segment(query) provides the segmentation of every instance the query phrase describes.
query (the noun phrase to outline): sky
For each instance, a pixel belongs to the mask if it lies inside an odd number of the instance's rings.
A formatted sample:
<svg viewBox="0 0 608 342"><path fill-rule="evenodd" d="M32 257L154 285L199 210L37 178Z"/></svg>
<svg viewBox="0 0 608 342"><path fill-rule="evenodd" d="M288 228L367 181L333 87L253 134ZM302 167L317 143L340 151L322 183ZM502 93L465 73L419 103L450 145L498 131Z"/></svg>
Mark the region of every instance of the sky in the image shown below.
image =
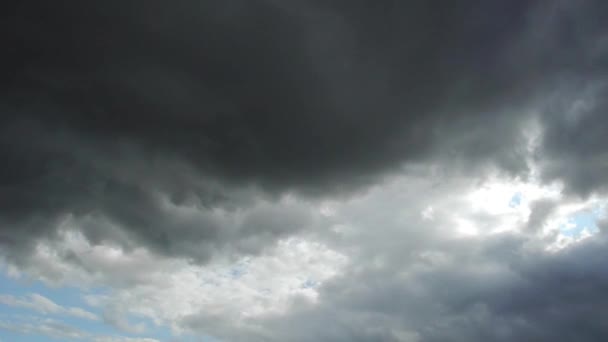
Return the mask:
<svg viewBox="0 0 608 342"><path fill-rule="evenodd" d="M0 134L0 341L166 342L315 341L405 342L608 341L608 209L608 2L599 0L465 0L461 1L331 0L200 0L8 1L1 4Z"/></svg>

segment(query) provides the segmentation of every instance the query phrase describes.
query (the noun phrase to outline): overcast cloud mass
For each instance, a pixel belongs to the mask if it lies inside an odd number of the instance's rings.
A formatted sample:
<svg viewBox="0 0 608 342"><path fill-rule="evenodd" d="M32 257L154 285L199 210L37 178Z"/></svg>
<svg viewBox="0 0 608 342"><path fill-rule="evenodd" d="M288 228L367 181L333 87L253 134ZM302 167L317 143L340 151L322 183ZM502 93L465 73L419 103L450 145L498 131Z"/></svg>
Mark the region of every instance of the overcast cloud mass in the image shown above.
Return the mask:
<svg viewBox="0 0 608 342"><path fill-rule="evenodd" d="M608 341L608 216L608 2L597 0L427 1L365 0L202 0L6 1L1 4L0 130L0 282L0 341L86 341L109 342L205 341L399 341L403 342L562 341Z"/></svg>

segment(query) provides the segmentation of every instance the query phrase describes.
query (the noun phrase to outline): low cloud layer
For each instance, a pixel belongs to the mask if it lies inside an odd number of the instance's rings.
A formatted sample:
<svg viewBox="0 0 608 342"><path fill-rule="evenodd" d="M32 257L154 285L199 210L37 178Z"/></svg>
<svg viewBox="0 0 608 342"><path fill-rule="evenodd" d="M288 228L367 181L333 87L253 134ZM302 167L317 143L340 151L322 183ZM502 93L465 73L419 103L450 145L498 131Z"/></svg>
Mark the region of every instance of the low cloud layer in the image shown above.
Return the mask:
<svg viewBox="0 0 608 342"><path fill-rule="evenodd" d="M5 42L0 89L0 255L10 274L83 289L108 287L108 296L86 297L103 311L102 321L133 334L144 334L143 328L129 326L128 315L140 315L179 334L203 334L231 341L348 341L411 341L604 340L608 333L600 319L603 308L605 241L602 225L608 170L606 84L608 45L607 3L600 1L466 1L450 4L421 1L182 1L170 4L162 1L112 0L103 3L11 1L3 6L1 38ZM0 299L3 305L41 310L43 297L18 297L8 294ZM77 314L57 307L55 313ZM82 339L98 338L83 331Z"/></svg>

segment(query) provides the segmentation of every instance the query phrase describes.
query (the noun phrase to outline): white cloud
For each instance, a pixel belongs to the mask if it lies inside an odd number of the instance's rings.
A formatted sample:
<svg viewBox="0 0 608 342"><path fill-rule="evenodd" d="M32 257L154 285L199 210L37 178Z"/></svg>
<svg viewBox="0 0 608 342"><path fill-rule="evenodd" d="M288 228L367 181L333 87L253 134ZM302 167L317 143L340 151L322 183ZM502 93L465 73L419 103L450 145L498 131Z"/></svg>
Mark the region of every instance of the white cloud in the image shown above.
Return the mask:
<svg viewBox="0 0 608 342"><path fill-rule="evenodd" d="M228 340L306 340L305 329L321 334L319 339L333 339L331 333L319 321L341 321L341 329L360 329L360 335L382 340L415 341L428 333L422 328L434 326L438 331L462 322L441 310L478 293L520 286L526 267L513 271L509 263L534 263L521 258L528 253L546 259L545 251L557 253L584 241L555 234L557 225L577 212L594 208L603 203L600 199L576 200L566 197L556 187L498 177L490 177L483 181L454 177L437 184L436 178L425 175L410 174L399 177L344 201L322 201L310 203L321 215L313 228L279 240L260 254L236 258L215 258L209 264L199 265L180 258L168 258L141 247L128 249L107 243L93 244L71 226L63 231L58 240L42 241L28 263L20 271L57 285L106 286L110 289L107 293L86 296L86 302L104 312L104 321L128 333L144 333L147 327L137 318L151 319L154 324L170 327L177 334L187 331L215 334ZM543 229L531 230L527 227L539 201L548 201L551 205L545 216L539 215L538 223ZM463 313L481 321L493 315L484 305ZM28 299L48 312L58 309L43 299ZM296 319L294 331L279 327ZM516 207L509 203L516 193L520 198ZM390 314L383 312L393 305L401 305ZM448 291L447 284L461 287ZM391 293L395 294L393 299L384 299Z"/></svg>
<svg viewBox="0 0 608 342"><path fill-rule="evenodd" d="M32 310L45 314L64 315L91 320L99 320L98 316L93 313L78 307L64 307L57 304L51 300L39 294L33 293L25 297L17 297L10 295L0 295L0 304L16 307L26 308Z"/></svg>
<svg viewBox="0 0 608 342"><path fill-rule="evenodd" d="M15 320L11 321L5 320L0 320L0 329L6 330L21 334L30 335L38 335L61 340L71 340L89 342L160 342L159 340L152 338L139 337L111 336L99 335L84 331L78 328L53 319L30 317L26 322Z"/></svg>
<svg viewBox="0 0 608 342"><path fill-rule="evenodd" d="M433 218L434 211L432 206L427 206L421 213L422 217L427 220L432 220Z"/></svg>
<svg viewBox="0 0 608 342"><path fill-rule="evenodd" d="M242 259L235 263L228 263L210 266L196 266L185 263L179 264L172 270L166 270L165 280L157 283L147 283L116 290L109 296L88 296L89 302L105 307L111 307L113 314L117 316L134 315L148 317L160 324L170 324L177 332L181 329L175 324L183 317L196 314L202 310L210 315L221 317L234 322L268 314L284 312L294 298L302 297L312 302L317 299L317 288L340 271L346 262L346 258L321 244L296 238L280 241L276 248L261 256Z"/></svg>
<svg viewBox="0 0 608 342"><path fill-rule="evenodd" d="M36 322L17 323L5 321L0 321L0 329L7 330L22 334L35 335L41 335L64 340L68 339L71 340L85 340L89 337L87 333L57 321L47 319Z"/></svg>
<svg viewBox="0 0 608 342"><path fill-rule="evenodd" d="M159 340L151 338L144 338L122 337L113 337L104 336L100 337L95 337L90 341L95 342L159 342Z"/></svg>

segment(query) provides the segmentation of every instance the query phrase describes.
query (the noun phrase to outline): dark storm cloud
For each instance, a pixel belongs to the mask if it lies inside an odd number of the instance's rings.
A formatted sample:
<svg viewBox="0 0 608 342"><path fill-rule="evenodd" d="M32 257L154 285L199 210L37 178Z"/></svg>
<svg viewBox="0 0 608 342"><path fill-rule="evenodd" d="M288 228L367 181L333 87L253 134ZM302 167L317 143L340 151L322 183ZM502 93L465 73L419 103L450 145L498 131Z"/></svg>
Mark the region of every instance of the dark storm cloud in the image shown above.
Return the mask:
<svg viewBox="0 0 608 342"><path fill-rule="evenodd" d="M591 86L582 86L583 90L573 91L569 102L560 107L548 109L544 117L545 133L539 155L545 178L549 180L559 179L563 181L568 191L579 195L586 196L592 193L606 191L608 183L608 127L608 90L604 81L599 85L593 82Z"/></svg>
<svg viewBox="0 0 608 342"><path fill-rule="evenodd" d="M608 9L606 2L595 2L592 7L580 6L573 3L564 7L557 15L561 18L562 25L554 28L545 40L546 47L562 46L565 42L575 42L570 49L563 49L554 57L558 60L576 55L566 69L570 75L570 82L561 82L551 93L546 96L542 107L541 124L543 135L537 157L544 179L548 181L558 180L563 181L567 191L573 194L585 196L595 192L602 192L606 190L606 153L608 152L605 132L608 127L606 81L608 73L608 24L601 17ZM584 2L585 6L592 2Z"/></svg>
<svg viewBox="0 0 608 342"><path fill-rule="evenodd" d="M407 4L383 1L371 5L366 2L333 3L334 7L303 4L309 10L291 11L263 1L238 1L223 5L213 2L187 1L169 5L163 2L112 1L92 6L69 1L50 4L23 2L7 10L11 47L7 60L7 87L10 106L21 108L19 114L40 122L48 128L63 127L96 140L126 139L154 151L178 155L199 167L231 180L254 181L272 187L331 186L341 178L348 184L395 165L398 160L426 155L436 141L451 133L445 125L457 124L473 130L493 125L493 120L481 118L485 111L495 111L494 105L521 92L528 82L528 65L516 65L504 55L526 27L527 2L438 6L423 2ZM40 103L41 108L28 110L31 103Z"/></svg>
<svg viewBox="0 0 608 342"><path fill-rule="evenodd" d="M585 65L580 65L575 49L586 51L602 26L600 22L579 27L585 14L601 13L602 2L587 2L571 14L567 7L555 2L515 1L476 1L455 3L380 1L283 2L263 1L179 1L130 1L86 3L79 1L10 1L2 5L2 40L4 44L0 157L5 165L0 172L0 242L4 245L24 246L34 237L50 234L63 215L97 215L122 227L137 241L169 253L195 250L204 256L211 252L199 244L240 241L240 235L226 240L221 223L206 219L189 220L169 214L159 198L200 208L202 217L217 207L248 207L259 193L278 196L287 190L311 194L336 194L370 184L406 161L449 161L452 167L474 168L483 163L495 164L513 174L526 171L524 152L519 147L526 118L526 106L553 87L553 82L596 69L597 59L590 51ZM259 234L271 240L286 233L270 224L261 224ZM245 186L255 188L243 198L236 189ZM96 228L90 238L109 238L100 234Z"/></svg>
<svg viewBox="0 0 608 342"><path fill-rule="evenodd" d="M213 252L224 250L251 253L261 250L267 241L292 233L310 224L313 218L302 203L277 203L276 207L268 208L269 197L252 188L236 188L203 179L190 166L170 158L145 159L145 152L128 144L103 149L89 147L84 140L75 140L64 132L48 132L30 123L6 127L4 138L9 146L16 146L23 150L11 150L8 166L4 171L7 184L3 184L3 214L0 219L3 228L0 232L2 246L19 256L29 253L31 238L52 237L57 228L69 222L68 227L81 229L94 244L108 240L118 242L126 248L143 244L159 252L189 257L202 261L207 260ZM19 134L24 131L35 132L36 140L45 142L40 146L27 135ZM28 160L27 170L13 168L15 162L23 165L23 160ZM225 213L213 210L219 202Z"/></svg>

